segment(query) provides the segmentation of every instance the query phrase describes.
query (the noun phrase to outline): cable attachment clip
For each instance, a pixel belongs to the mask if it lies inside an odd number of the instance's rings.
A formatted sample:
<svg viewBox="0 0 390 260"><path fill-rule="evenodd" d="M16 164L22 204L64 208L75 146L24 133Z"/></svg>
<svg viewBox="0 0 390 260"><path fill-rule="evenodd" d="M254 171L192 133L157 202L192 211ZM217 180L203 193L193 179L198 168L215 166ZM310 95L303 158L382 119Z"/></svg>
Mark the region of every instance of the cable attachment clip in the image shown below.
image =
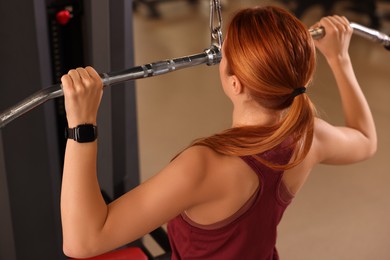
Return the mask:
<svg viewBox="0 0 390 260"><path fill-rule="evenodd" d="M211 45L215 45L216 46L220 49L222 45L223 41L222 30L222 17L220 0L210 0L210 23L211 41Z"/></svg>

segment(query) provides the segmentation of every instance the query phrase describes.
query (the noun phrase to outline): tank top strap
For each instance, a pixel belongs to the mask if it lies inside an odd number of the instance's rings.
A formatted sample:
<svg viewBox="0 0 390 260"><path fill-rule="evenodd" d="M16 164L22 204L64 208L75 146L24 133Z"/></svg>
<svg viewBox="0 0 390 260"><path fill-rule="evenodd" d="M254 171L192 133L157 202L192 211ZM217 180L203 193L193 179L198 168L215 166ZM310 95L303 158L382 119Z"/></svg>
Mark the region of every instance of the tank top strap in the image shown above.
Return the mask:
<svg viewBox="0 0 390 260"><path fill-rule="evenodd" d="M282 170L276 170L271 168L267 166L256 158L256 156L244 156L240 158L246 162L259 177L260 185L260 189L265 196L271 196L275 198L280 205L286 205L290 203L294 197L285 184L282 179L284 171ZM257 155L263 159L271 162L277 164L287 164L291 159L293 152L293 148L285 143L289 142L285 142L271 150L265 152L261 154Z"/></svg>

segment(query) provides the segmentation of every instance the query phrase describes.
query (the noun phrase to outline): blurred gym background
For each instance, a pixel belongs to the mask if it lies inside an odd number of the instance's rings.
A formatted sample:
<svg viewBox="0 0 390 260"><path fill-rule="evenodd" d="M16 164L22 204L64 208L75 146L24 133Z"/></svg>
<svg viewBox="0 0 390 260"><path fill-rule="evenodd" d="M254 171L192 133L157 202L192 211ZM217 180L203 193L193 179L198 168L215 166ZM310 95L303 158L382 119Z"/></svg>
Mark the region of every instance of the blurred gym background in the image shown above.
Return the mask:
<svg viewBox="0 0 390 260"><path fill-rule="evenodd" d="M113 1L41 0L27 1L1 1L0 34L2 38L0 45L0 112L40 89L59 82L60 77L70 69L81 66L92 65L100 72L117 71L137 65L198 53L210 46L209 15L209 0L117 0ZM294 260L325 259L390 259L390 198L388 161L390 152L390 111L388 100L390 96L390 53L380 45L353 35L350 51L355 71L372 109L377 126L379 145L377 154L369 160L358 164L345 166L322 166L315 168L307 183L287 210L279 228L278 247L282 259ZM212 134L230 126L231 122L231 105L224 95L219 82L218 67L203 65L156 77L129 82L106 89L99 117L99 178L105 198L110 201L156 173L195 138ZM14 121L0 131L0 259L63 259L59 207L62 160L64 149L63 130L66 124L62 97L58 98ZM278 5L287 8L309 26L325 15L337 14L344 15L351 21L390 34L390 0L335 1L301 1L221 0L225 26L232 14L241 8L266 4ZM322 117L335 124L343 124L337 89L331 73L320 53L315 80L308 91ZM163 227L130 246L139 246L148 254L150 259L164 256L169 249Z"/></svg>

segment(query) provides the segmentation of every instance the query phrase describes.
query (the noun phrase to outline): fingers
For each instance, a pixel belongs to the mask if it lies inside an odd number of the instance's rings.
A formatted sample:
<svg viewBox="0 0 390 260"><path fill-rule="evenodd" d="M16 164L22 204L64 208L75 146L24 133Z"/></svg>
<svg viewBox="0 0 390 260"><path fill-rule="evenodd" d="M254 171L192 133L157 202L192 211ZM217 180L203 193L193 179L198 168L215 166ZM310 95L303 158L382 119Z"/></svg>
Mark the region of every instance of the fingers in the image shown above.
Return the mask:
<svg viewBox="0 0 390 260"><path fill-rule="evenodd" d="M336 27L337 27L340 32L347 32L349 30L350 26L349 22L346 17L342 16L333 16L332 19L333 17L332 21Z"/></svg>
<svg viewBox="0 0 390 260"><path fill-rule="evenodd" d="M334 15L335 16L328 16L323 18L319 21L318 25L323 27L325 30L325 36L322 38L316 40L315 43L316 46L325 57L329 60L344 58L348 58L348 50L351 37L352 33L352 29L348 20L346 17Z"/></svg>
<svg viewBox="0 0 390 260"><path fill-rule="evenodd" d="M349 20L344 16L341 16L340 18L340 22L341 22L345 25L345 29L348 33L352 34L353 30L353 29L350 24Z"/></svg>
<svg viewBox="0 0 390 260"><path fill-rule="evenodd" d="M96 123L97 113L103 93L103 86L101 78L95 70L91 67L87 67L85 68L79 68L70 70L68 73L61 78L64 93L66 114L69 126L75 126L84 123Z"/></svg>
<svg viewBox="0 0 390 260"><path fill-rule="evenodd" d="M78 91L84 89L82 88L87 88L94 87L101 88L102 86L102 82L100 77L98 73L91 67L87 67L85 68L80 68L69 70L68 74L64 75L61 79L64 88L66 88L70 90L74 90Z"/></svg>
<svg viewBox="0 0 390 260"><path fill-rule="evenodd" d="M68 74L71 78L73 82L74 87L76 88L89 87L90 85L91 78L88 72L83 68L76 68L78 69L73 69L68 72Z"/></svg>
<svg viewBox="0 0 390 260"><path fill-rule="evenodd" d="M318 24L318 26L322 26L325 28L326 32L330 34L333 33L343 33L347 32L351 33L352 29L348 20L345 16L332 15L334 16L329 16L322 18Z"/></svg>
<svg viewBox="0 0 390 260"><path fill-rule="evenodd" d="M67 74L63 75L61 78L62 86L65 88L73 85L73 82L71 77Z"/></svg>
<svg viewBox="0 0 390 260"><path fill-rule="evenodd" d="M98 79L100 80L101 79L99 75L96 71L95 69L90 66L87 66L85 69L91 77L97 80Z"/></svg>
<svg viewBox="0 0 390 260"><path fill-rule="evenodd" d="M81 82L86 81L87 81L91 78L88 72L89 71L85 71L87 70L83 68L77 68L76 71L78 74L78 79L82 80L81 81Z"/></svg>

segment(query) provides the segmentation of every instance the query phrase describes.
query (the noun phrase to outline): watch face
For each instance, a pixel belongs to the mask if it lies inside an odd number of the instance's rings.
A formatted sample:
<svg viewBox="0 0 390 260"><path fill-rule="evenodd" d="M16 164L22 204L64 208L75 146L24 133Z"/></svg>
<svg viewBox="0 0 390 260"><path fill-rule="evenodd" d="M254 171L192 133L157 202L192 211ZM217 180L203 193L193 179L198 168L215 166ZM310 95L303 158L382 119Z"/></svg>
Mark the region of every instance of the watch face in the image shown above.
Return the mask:
<svg viewBox="0 0 390 260"><path fill-rule="evenodd" d="M81 143L87 142L91 142L95 140L97 136L96 129L96 127L92 125L79 125L75 130L75 140Z"/></svg>

